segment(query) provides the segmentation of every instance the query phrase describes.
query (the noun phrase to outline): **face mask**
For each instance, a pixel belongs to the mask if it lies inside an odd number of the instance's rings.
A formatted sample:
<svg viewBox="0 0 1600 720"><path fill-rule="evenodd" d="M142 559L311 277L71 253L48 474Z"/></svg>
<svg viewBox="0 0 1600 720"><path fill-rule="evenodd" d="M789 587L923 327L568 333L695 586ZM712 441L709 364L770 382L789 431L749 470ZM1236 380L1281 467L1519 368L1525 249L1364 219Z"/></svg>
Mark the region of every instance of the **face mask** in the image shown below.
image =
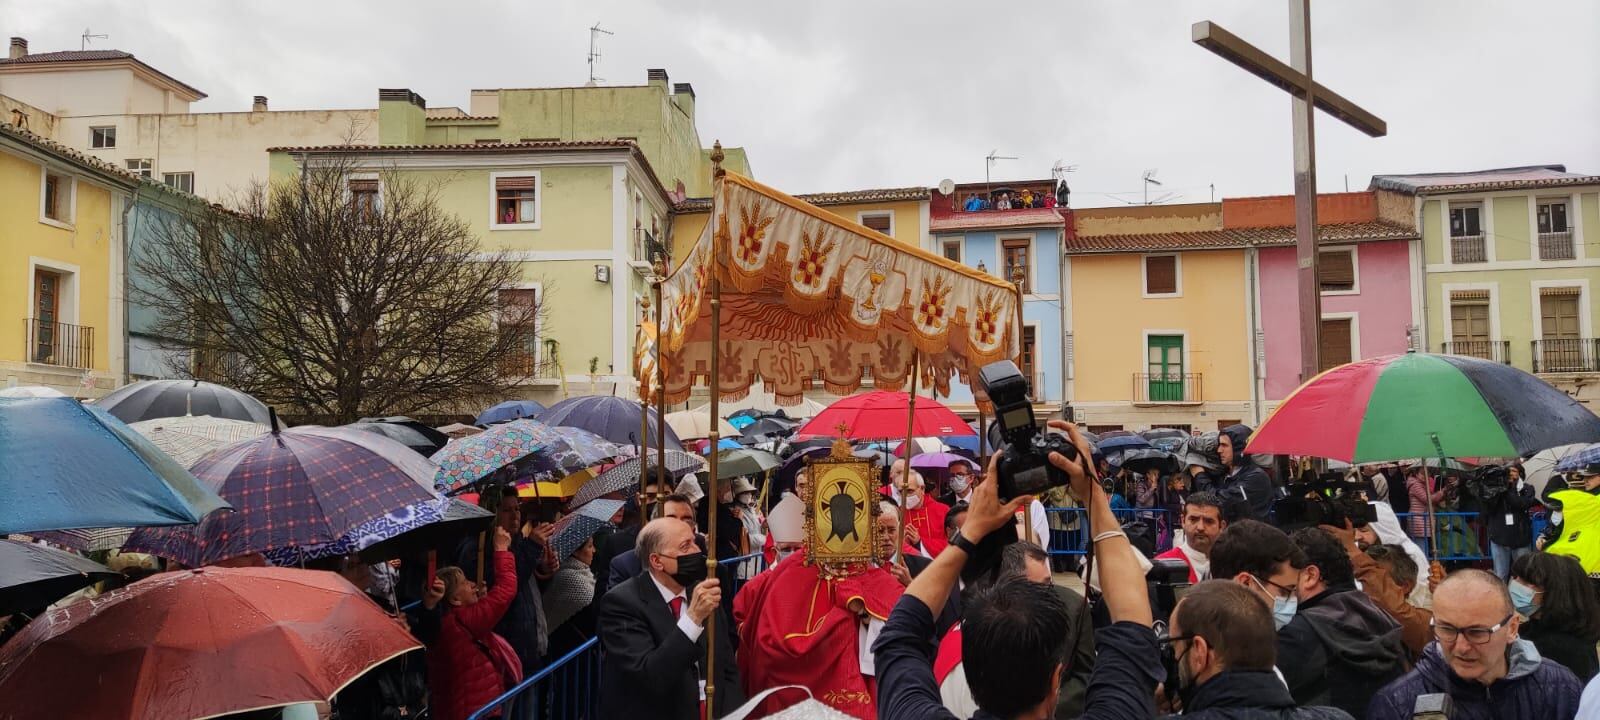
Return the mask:
<svg viewBox="0 0 1600 720"><path fill-rule="evenodd" d="M738 496L738 503L745 506L755 506L755 495L752 493L744 493Z"/></svg>
<svg viewBox="0 0 1600 720"><path fill-rule="evenodd" d="M1540 605L1535 602L1536 591L1519 580L1514 579L1509 582L1508 588L1514 608L1518 614L1525 618L1529 618L1539 610Z"/></svg>
<svg viewBox="0 0 1600 720"><path fill-rule="evenodd" d="M1193 697L1197 689L1193 674L1189 672L1186 660L1187 655L1192 649L1192 645L1176 658L1177 674L1177 692L1183 707L1188 708L1192 707Z"/></svg>
<svg viewBox="0 0 1600 720"><path fill-rule="evenodd" d="M704 551L698 551L681 555L676 558L677 570L671 574L672 579L687 590L691 590L695 586L707 578L706 555Z"/></svg>
<svg viewBox="0 0 1600 720"><path fill-rule="evenodd" d="M794 553L796 551L790 550L778 550L776 553L778 563L782 561Z"/></svg>
<svg viewBox="0 0 1600 720"><path fill-rule="evenodd" d="M907 495L905 502L906 508L909 510L914 510L920 507L922 499L920 495Z"/></svg>
<svg viewBox="0 0 1600 720"><path fill-rule="evenodd" d="M951 477L949 484L950 488L954 493L959 494L963 493L970 487L971 483L970 477L965 475L957 475Z"/></svg>
<svg viewBox="0 0 1600 720"><path fill-rule="evenodd" d="M1273 607L1272 611L1275 630L1280 630L1292 620L1297 611L1298 600L1295 596L1285 597L1274 594ZM1259 587L1266 593L1266 586L1261 581L1256 581Z"/></svg>

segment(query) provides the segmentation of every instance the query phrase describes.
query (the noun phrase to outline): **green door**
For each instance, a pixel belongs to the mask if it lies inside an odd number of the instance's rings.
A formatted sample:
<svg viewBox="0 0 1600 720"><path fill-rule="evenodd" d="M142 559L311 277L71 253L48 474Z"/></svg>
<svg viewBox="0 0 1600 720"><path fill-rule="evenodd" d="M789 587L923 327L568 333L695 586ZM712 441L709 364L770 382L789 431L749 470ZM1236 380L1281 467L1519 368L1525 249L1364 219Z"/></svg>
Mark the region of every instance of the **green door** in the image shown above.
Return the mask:
<svg viewBox="0 0 1600 720"><path fill-rule="evenodd" d="M1148 400L1154 402L1179 402L1184 400L1183 336L1159 335L1148 336L1147 356L1148 360Z"/></svg>

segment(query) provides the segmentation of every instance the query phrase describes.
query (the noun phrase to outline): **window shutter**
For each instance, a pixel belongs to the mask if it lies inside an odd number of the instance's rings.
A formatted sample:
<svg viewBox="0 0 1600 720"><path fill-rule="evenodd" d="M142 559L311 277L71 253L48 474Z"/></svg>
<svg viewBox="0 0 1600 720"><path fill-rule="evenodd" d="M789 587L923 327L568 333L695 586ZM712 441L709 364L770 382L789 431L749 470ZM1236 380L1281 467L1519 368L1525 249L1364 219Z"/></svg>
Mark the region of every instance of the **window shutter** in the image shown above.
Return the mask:
<svg viewBox="0 0 1600 720"><path fill-rule="evenodd" d="M499 190L516 189L533 189L535 186L535 178L531 177L502 177L496 179L496 187Z"/></svg>
<svg viewBox="0 0 1600 720"><path fill-rule="evenodd" d="M1177 292L1176 264L1176 256L1147 256L1146 261L1146 293L1151 294L1171 294Z"/></svg>
<svg viewBox="0 0 1600 720"><path fill-rule="evenodd" d="M1321 369L1326 370L1352 361L1351 352L1351 319L1325 319L1321 321L1320 350Z"/></svg>
<svg viewBox="0 0 1600 720"><path fill-rule="evenodd" d="M880 214L876 215L868 215L862 216L862 224L866 227L884 234L889 234L892 220L891 216L887 214Z"/></svg>
<svg viewBox="0 0 1600 720"><path fill-rule="evenodd" d="M1344 291L1353 289L1355 285L1354 250L1326 251L1319 253L1319 283L1322 291Z"/></svg>
<svg viewBox="0 0 1600 720"><path fill-rule="evenodd" d="M1450 296L1452 303L1464 302L1465 303L1472 303L1476 302L1487 303L1489 300L1489 290L1463 290L1461 291L1452 291Z"/></svg>
<svg viewBox="0 0 1600 720"><path fill-rule="evenodd" d="M1543 297L1558 296L1577 296L1581 295L1581 288L1576 286L1567 286L1563 287L1548 287L1540 288L1539 294Z"/></svg>
<svg viewBox="0 0 1600 720"><path fill-rule="evenodd" d="M353 179L349 181L349 189L352 193L363 192L377 192L379 188L379 181L375 179Z"/></svg>

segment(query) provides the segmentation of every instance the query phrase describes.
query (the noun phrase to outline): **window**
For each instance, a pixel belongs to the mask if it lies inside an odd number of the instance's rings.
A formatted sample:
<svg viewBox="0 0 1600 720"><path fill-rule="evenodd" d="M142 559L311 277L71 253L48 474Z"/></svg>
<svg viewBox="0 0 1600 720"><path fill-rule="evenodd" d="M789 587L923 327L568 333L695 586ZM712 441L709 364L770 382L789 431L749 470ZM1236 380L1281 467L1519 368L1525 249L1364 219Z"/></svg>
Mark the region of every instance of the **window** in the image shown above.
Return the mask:
<svg viewBox="0 0 1600 720"><path fill-rule="evenodd" d="M1181 294L1179 259L1177 255L1146 255L1144 259L1144 296L1149 297L1174 297Z"/></svg>
<svg viewBox="0 0 1600 720"><path fill-rule="evenodd" d="M1451 342L1449 349L1450 353L1490 359L1494 350L1491 334L1490 298L1488 290L1469 290L1465 291L1453 291L1450 296Z"/></svg>
<svg viewBox="0 0 1600 720"><path fill-rule="evenodd" d="M1041 390L1038 386L1039 378L1035 376L1036 360L1036 327L1024 325L1022 335L1021 364L1020 370L1029 383L1033 400L1042 398Z"/></svg>
<svg viewBox="0 0 1600 720"><path fill-rule="evenodd" d="M1453 205L1449 207L1450 229L1450 248L1452 263L1472 263L1487 262L1487 249L1481 221L1482 206L1477 204Z"/></svg>
<svg viewBox="0 0 1600 720"><path fill-rule="evenodd" d="M1568 205L1566 199L1542 199L1537 202L1537 228L1539 244L1539 256L1541 260L1563 260L1575 258L1573 243L1568 222Z"/></svg>
<svg viewBox="0 0 1600 720"><path fill-rule="evenodd" d="M40 221L46 223L66 227L73 223L75 195L75 182L71 177L41 167Z"/></svg>
<svg viewBox="0 0 1600 720"><path fill-rule="evenodd" d="M188 193L193 193L193 172L182 172L180 173L163 173L163 183L175 189Z"/></svg>
<svg viewBox="0 0 1600 720"><path fill-rule="evenodd" d="M962 241L958 239L948 239L942 241L942 254L945 258L958 263L962 263Z"/></svg>
<svg viewBox="0 0 1600 720"><path fill-rule="evenodd" d="M127 169L131 172L144 178L151 178L153 174L153 160L146 158L138 158L126 160Z"/></svg>
<svg viewBox="0 0 1600 720"><path fill-rule="evenodd" d="M1016 268L1021 268L1022 288L1023 294L1031 294L1031 269L1030 265L1031 245L1031 239L1025 238L1002 240L1004 281L1011 282Z"/></svg>
<svg viewBox="0 0 1600 720"><path fill-rule="evenodd" d="M539 179L537 175L524 175L508 176L492 175L495 203L491 226L504 226L513 225L536 226L539 221L539 205L537 189Z"/></svg>
<svg viewBox="0 0 1600 720"><path fill-rule="evenodd" d="M34 312L31 324L30 361L38 363L55 364L57 351L57 336L59 331L61 278L60 274L35 267L34 276Z"/></svg>
<svg viewBox="0 0 1600 720"><path fill-rule="evenodd" d="M91 148L98 149L108 149L116 147L116 137L117 129L114 125L104 127L91 127Z"/></svg>
<svg viewBox="0 0 1600 720"><path fill-rule="evenodd" d="M1322 293L1352 293L1356 291L1355 248L1319 251L1319 267L1318 271L1320 288Z"/></svg>
<svg viewBox="0 0 1600 720"><path fill-rule="evenodd" d="M348 185L351 205L364 216L370 217L376 215L380 212L380 188L378 179L350 179Z"/></svg>
<svg viewBox="0 0 1600 720"><path fill-rule="evenodd" d="M1184 338L1179 335L1150 335L1147 339L1147 399L1152 402L1180 402L1184 400L1184 377L1183 354Z"/></svg>
<svg viewBox="0 0 1600 720"><path fill-rule="evenodd" d="M869 213L864 212L858 214L858 220L860 224L885 235L892 235L893 227L893 214L886 212L877 213L879 212Z"/></svg>
<svg viewBox="0 0 1600 720"><path fill-rule="evenodd" d="M1561 287L1545 287L1539 289L1539 301L1541 321L1541 337L1537 344L1536 370L1547 372L1578 371L1589 369L1584 357L1593 352L1580 338L1581 334L1580 324L1581 288L1576 286Z"/></svg>
<svg viewBox="0 0 1600 720"><path fill-rule="evenodd" d="M497 321L500 332L514 343L515 349L501 360L501 375L516 377L529 377L536 374L539 359L538 354L539 346L537 333L538 289L505 289L498 292L499 313Z"/></svg>
<svg viewBox="0 0 1600 720"><path fill-rule="evenodd" d="M1319 353L1320 357L1320 370L1327 370L1353 361L1353 339L1352 328L1353 322L1351 318L1325 318L1321 320Z"/></svg>

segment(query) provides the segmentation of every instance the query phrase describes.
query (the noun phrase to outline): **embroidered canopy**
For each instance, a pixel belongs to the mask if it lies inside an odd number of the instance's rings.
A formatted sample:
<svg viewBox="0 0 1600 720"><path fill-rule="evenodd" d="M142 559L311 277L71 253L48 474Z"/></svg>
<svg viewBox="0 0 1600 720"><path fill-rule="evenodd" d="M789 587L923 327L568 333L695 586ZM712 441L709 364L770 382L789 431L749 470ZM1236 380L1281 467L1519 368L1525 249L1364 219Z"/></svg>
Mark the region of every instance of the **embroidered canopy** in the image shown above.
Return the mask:
<svg viewBox="0 0 1600 720"><path fill-rule="evenodd" d="M1015 287L1004 281L903 243L737 174L726 173L714 192L712 218L684 262L663 283L661 327L641 328L641 355L635 363L645 394L654 396L655 371L646 354L660 342L667 403L685 401L695 383L711 384L710 274L714 268L722 282L719 373L715 387L725 401L742 399L759 380L781 406L801 403L804 390L819 385L838 396L854 393L869 376L877 389L897 390L908 380L916 351L921 385L946 394L953 374L965 383L985 363L1018 356L1020 345L1016 330L1019 299Z"/></svg>

